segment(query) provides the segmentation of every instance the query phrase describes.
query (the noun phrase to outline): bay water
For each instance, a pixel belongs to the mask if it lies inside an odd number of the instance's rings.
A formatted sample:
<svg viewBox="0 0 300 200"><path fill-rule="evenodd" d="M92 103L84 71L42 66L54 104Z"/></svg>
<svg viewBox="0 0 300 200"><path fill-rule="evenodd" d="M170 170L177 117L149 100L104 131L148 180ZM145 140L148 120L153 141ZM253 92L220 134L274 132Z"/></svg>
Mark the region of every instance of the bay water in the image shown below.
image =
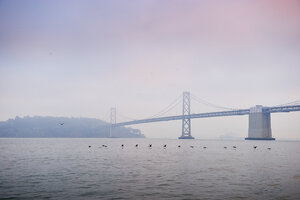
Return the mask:
<svg viewBox="0 0 300 200"><path fill-rule="evenodd" d="M90 138L0 138L0 199L300 199L300 141L250 141L196 140L156 139L112 139Z"/></svg>

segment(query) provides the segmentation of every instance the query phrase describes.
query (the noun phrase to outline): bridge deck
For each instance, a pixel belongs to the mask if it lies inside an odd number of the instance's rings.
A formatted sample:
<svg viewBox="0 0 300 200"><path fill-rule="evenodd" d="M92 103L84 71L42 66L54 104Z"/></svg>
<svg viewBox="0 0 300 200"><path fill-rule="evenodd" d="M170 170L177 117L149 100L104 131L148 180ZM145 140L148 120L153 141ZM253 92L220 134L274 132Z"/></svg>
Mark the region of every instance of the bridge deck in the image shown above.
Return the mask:
<svg viewBox="0 0 300 200"><path fill-rule="evenodd" d="M300 105L289 105L291 106L286 106L270 107L266 107L263 109L265 113L266 112L272 113L279 112L285 112L300 111Z"/></svg>
<svg viewBox="0 0 300 200"><path fill-rule="evenodd" d="M181 120L184 118L191 118L189 119L198 118L202 118L217 117L228 116L247 115L250 113L250 109L241 109L239 110L225 111L217 112L201 113L197 114L185 115L170 116L157 118L153 118L137 120L130 121L118 123L111 125L114 127L124 126L129 125L147 123L165 121L177 120ZM287 106L269 107L265 107L263 108L263 112L275 113L276 112L285 112L300 111L300 105L290 105L292 106Z"/></svg>
<svg viewBox="0 0 300 200"><path fill-rule="evenodd" d="M206 118L213 117L230 116L241 115L245 115L249 114L250 110L248 109L243 109L241 110L225 111L219 112L201 113L197 114L185 115L172 116L156 118L152 118L139 120L135 120L126 122L117 123L112 126L116 126L114 127L130 125L136 124L147 123L163 121L177 120L181 120L184 118L191 118L189 119L198 118Z"/></svg>

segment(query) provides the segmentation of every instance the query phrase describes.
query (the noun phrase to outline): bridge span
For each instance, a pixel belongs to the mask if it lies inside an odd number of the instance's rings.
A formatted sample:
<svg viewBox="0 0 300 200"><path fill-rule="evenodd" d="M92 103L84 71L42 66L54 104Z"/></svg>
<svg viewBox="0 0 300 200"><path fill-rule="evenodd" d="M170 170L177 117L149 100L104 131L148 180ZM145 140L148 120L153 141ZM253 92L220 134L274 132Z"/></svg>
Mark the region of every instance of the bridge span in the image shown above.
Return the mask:
<svg viewBox="0 0 300 200"><path fill-rule="evenodd" d="M193 119L196 118L201 118L218 117L227 116L244 115L248 115L250 111L250 109L241 109L243 110L225 111L217 112L201 113L197 114L183 115L169 116L165 117L153 118L137 120L130 121L113 124L111 125L114 127L124 126L129 125L139 124L146 123L158 122L162 121L181 120L185 118Z"/></svg>
<svg viewBox="0 0 300 200"><path fill-rule="evenodd" d="M220 117L228 116L249 115L249 122L248 135L247 140L272 140L276 139L272 137L271 124L271 113L286 112L300 111L300 105L291 105L268 107L264 107L261 105L257 105L254 107L247 109L239 109L227 111L213 112L193 114L190 114L190 96L189 92L183 92L183 114L179 115L163 117L150 118L116 123L116 109L114 108L111 109L111 133L113 128L123 126L138 124L158 122L163 121L182 120L182 134L178 139L194 139L191 134L191 119L199 118L203 118Z"/></svg>

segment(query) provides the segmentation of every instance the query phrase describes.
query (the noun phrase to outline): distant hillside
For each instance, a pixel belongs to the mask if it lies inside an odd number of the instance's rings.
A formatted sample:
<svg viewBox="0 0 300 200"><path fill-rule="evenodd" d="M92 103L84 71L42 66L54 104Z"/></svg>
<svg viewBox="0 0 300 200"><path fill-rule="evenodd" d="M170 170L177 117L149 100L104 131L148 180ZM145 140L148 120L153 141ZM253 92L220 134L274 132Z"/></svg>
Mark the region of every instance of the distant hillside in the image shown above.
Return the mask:
<svg viewBox="0 0 300 200"><path fill-rule="evenodd" d="M37 116L33 117L26 117L22 118L18 117L0 123L0 137L72 137L79 138L88 137L105 138L109 137L109 124L105 122L98 119L86 118L77 118L55 117L44 117ZM114 128L113 137L124 138L144 138L144 135L141 134L140 130L136 129L121 127ZM63 125L59 124L63 123Z"/></svg>

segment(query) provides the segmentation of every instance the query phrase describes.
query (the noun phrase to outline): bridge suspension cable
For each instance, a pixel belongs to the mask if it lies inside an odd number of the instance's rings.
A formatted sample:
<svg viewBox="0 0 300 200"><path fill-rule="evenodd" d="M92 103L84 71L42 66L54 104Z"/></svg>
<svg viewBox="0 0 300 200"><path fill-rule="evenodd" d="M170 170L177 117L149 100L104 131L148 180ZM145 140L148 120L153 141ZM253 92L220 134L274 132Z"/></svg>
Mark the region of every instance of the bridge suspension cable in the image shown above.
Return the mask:
<svg viewBox="0 0 300 200"><path fill-rule="evenodd" d="M119 109L118 111L118 115L117 116L122 118L123 119L133 121L137 119L132 118L122 114L123 113L120 113Z"/></svg>
<svg viewBox="0 0 300 200"><path fill-rule="evenodd" d="M203 99L196 96L192 94L191 93L191 98L197 102L201 104L216 108L228 110L238 110L237 108L233 108L225 107L214 104L211 103L205 100L203 100Z"/></svg>
<svg viewBox="0 0 300 200"><path fill-rule="evenodd" d="M154 115L153 115L149 117L146 118L154 118L162 116L173 109L174 108L183 101L181 101L182 99L182 95L179 96L170 104L159 112ZM129 117L123 114L118 111L118 117L120 117L122 118L120 119L133 121L138 120L131 117Z"/></svg>
<svg viewBox="0 0 300 200"><path fill-rule="evenodd" d="M300 104L300 100L296 100L298 101L294 101L286 103L273 106L272 107L286 106L291 105L296 105Z"/></svg>
<svg viewBox="0 0 300 200"><path fill-rule="evenodd" d="M107 122L110 120L110 111L107 111L106 114L101 117L97 117L102 121Z"/></svg>
<svg viewBox="0 0 300 200"><path fill-rule="evenodd" d="M171 110L175 107L180 103L182 102L182 95L179 96L170 104L159 112L154 115L153 115L148 118L152 118L159 117L165 114Z"/></svg>

